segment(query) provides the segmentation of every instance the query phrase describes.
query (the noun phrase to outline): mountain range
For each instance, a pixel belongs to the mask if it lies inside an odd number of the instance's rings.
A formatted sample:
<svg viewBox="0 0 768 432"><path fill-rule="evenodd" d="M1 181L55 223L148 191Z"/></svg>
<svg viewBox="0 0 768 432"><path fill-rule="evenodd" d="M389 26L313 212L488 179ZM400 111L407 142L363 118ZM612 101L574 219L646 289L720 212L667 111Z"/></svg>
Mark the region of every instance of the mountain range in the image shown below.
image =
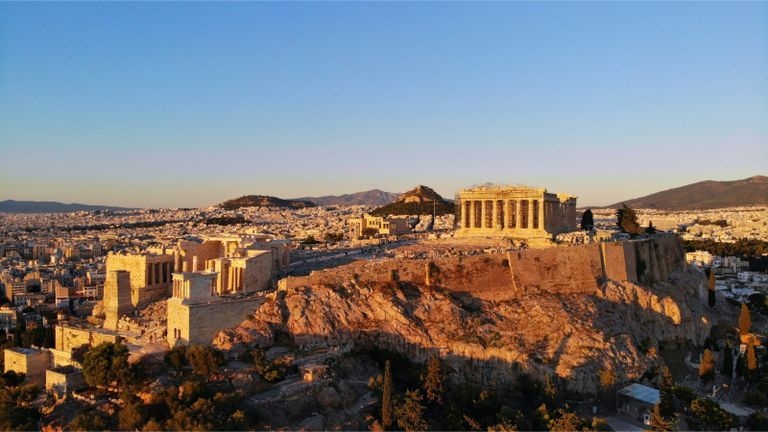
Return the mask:
<svg viewBox="0 0 768 432"><path fill-rule="evenodd" d="M112 206L92 205L76 203L66 203L47 201L26 201L6 200L0 202L0 212L11 213L62 213L84 211L109 210L115 211L126 210L132 210L129 208Z"/></svg>
<svg viewBox="0 0 768 432"><path fill-rule="evenodd" d="M613 204L606 208L616 208L624 204L633 208L652 208L670 210L689 210L708 209L754 205L768 205L768 176L757 175L746 179L730 181L716 181L708 180L695 183L654 193L643 197L631 199Z"/></svg>
<svg viewBox="0 0 768 432"><path fill-rule="evenodd" d="M300 208L313 207L316 205L310 201L294 200L286 200L271 196L255 195L248 195L226 201L217 205L218 207L231 210L243 207L270 207L293 208Z"/></svg>
<svg viewBox="0 0 768 432"><path fill-rule="evenodd" d="M340 195L332 195L316 197L307 197L297 198L294 200L309 201L317 205L325 206L334 205L363 205L379 207L391 203L397 199L400 194L396 193L387 192L377 189L366 191Z"/></svg>

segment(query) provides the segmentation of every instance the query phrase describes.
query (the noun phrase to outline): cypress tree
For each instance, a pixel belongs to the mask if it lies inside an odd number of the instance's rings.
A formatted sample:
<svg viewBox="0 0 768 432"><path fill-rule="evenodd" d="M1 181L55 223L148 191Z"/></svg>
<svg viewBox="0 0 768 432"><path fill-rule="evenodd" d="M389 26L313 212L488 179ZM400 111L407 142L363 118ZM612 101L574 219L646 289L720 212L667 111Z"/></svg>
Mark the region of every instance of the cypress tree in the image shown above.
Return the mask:
<svg viewBox="0 0 768 432"><path fill-rule="evenodd" d="M657 405L660 411L660 415L667 417L672 416L674 413L675 408L673 391L674 383L669 368L665 366L661 366L661 369L659 379L660 401L658 405Z"/></svg>
<svg viewBox="0 0 768 432"><path fill-rule="evenodd" d="M702 380L708 381L714 378L715 370L714 365L714 361L712 353L709 349L705 349L703 353L699 367L699 375Z"/></svg>
<svg viewBox="0 0 768 432"><path fill-rule="evenodd" d="M726 378L731 379L733 376L733 353L730 344L726 344L725 350L724 348L723 353L723 360L722 373Z"/></svg>
<svg viewBox="0 0 768 432"><path fill-rule="evenodd" d="M388 359L385 364L385 369L382 387L382 425L385 430L389 430L393 424L392 378L390 361Z"/></svg>
<svg viewBox="0 0 768 432"><path fill-rule="evenodd" d="M741 334L744 335L749 333L751 326L751 319L749 310L744 302L742 303L738 321L739 329Z"/></svg>
<svg viewBox="0 0 768 432"><path fill-rule="evenodd" d="M757 358L755 352L754 346L751 342L747 344L746 355L746 361L747 377L751 379L757 378L759 372Z"/></svg>
<svg viewBox="0 0 768 432"><path fill-rule="evenodd" d="M746 376L746 364L743 355L739 355L736 361L736 365L735 369L737 377L742 378Z"/></svg>
<svg viewBox="0 0 768 432"><path fill-rule="evenodd" d="M716 304L715 276L714 273L710 268L709 274L708 297L709 306L713 308Z"/></svg>
<svg viewBox="0 0 768 432"><path fill-rule="evenodd" d="M587 231L591 230L594 226L594 217L592 212L591 209L587 209L582 215L581 224L580 222L581 229Z"/></svg>

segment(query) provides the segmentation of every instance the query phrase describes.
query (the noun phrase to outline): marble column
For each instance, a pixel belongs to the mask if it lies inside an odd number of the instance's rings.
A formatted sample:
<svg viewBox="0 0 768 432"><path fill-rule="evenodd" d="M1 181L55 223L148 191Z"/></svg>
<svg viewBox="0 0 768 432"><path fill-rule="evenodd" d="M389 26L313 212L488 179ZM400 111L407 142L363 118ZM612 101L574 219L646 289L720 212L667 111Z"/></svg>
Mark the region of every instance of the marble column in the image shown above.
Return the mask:
<svg viewBox="0 0 768 432"><path fill-rule="evenodd" d="M461 217L460 224L459 228L462 229L468 226L467 223L467 215L466 206L464 201L460 201L461 209Z"/></svg>
<svg viewBox="0 0 768 432"><path fill-rule="evenodd" d="M486 224L487 210L486 200L482 200L481 202L480 200L481 208L481 228L487 228Z"/></svg>
<svg viewBox="0 0 768 432"><path fill-rule="evenodd" d="M521 213L522 207L522 200L517 199L515 204L516 208L515 214L516 222L516 228L521 230L522 226L522 217Z"/></svg>
<svg viewBox="0 0 768 432"><path fill-rule="evenodd" d="M537 201L532 199L528 201L528 214L529 228L532 229L534 228L534 202Z"/></svg>
<svg viewBox="0 0 768 432"><path fill-rule="evenodd" d="M475 228L475 219L476 205L474 200L469 201L469 227L471 228Z"/></svg>
<svg viewBox="0 0 768 432"><path fill-rule="evenodd" d="M499 214L498 202L494 199L492 202L492 218L490 226L490 228L497 228L499 224L498 220Z"/></svg>

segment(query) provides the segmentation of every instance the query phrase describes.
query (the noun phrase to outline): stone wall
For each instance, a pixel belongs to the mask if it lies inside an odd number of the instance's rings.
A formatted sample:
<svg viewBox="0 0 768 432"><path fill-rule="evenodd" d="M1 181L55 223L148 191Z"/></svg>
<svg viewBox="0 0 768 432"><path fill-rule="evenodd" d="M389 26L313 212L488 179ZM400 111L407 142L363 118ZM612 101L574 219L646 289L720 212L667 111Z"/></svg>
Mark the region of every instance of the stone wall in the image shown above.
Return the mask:
<svg viewBox="0 0 768 432"><path fill-rule="evenodd" d="M172 256L165 254L121 254L109 253L106 260L106 271L124 270L130 272L131 301L134 306L141 306L153 301L167 297L171 283L171 275L174 265ZM153 266L158 263L158 267L148 271L148 266Z"/></svg>
<svg viewBox="0 0 768 432"><path fill-rule="evenodd" d="M108 272L104 287L103 309L105 314L104 327L109 329L116 330L120 317L124 316L134 310L131 296L130 273L124 270L117 270Z"/></svg>
<svg viewBox="0 0 768 432"><path fill-rule="evenodd" d="M169 346L173 347L177 344L210 344L216 335L223 330L236 327L250 316L266 299L261 296L249 296L240 298L215 300L207 303L195 304L184 304L181 298L172 298L168 300L167 335Z"/></svg>
<svg viewBox="0 0 768 432"><path fill-rule="evenodd" d="M50 354L47 350L43 350L31 348L13 348L4 350L4 372L12 371L25 374L25 382L36 384L42 388L45 383L45 370L51 365Z"/></svg>
<svg viewBox="0 0 768 432"><path fill-rule="evenodd" d="M488 254L474 256L437 258L433 260L420 259L396 259L371 262L359 262L332 269L313 272L308 276L286 278L280 282L281 290L316 284L340 285L351 280L372 281L386 281L397 280L418 285L432 285L459 292L467 292L486 300L500 300L517 297L525 293L541 292L567 294L574 293L591 293L597 291L605 280L627 281L648 284L665 281L672 270L683 268L685 264L683 248L676 236L660 235L650 239L538 249L527 249L513 252Z"/></svg>
<svg viewBox="0 0 768 432"><path fill-rule="evenodd" d="M119 335L112 333L106 332L93 328L81 328L62 325L55 325L55 349L61 351L70 353L75 349L83 345L95 346L105 342L120 343L122 339Z"/></svg>

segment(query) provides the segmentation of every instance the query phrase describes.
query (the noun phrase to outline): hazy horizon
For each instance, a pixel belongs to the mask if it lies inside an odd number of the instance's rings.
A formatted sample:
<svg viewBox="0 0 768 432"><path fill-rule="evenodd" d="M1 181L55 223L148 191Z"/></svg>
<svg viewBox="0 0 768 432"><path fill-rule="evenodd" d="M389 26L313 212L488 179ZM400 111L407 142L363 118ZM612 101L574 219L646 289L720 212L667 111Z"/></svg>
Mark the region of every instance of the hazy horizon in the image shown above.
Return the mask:
<svg viewBox="0 0 768 432"><path fill-rule="evenodd" d="M764 173L768 155L768 3L523 3L0 3L0 198L135 207L202 207L250 193L288 198L343 194L375 189L400 193L423 183L449 199L460 188L482 183L521 183L579 196L578 206L605 205L704 180L736 180Z"/></svg>

